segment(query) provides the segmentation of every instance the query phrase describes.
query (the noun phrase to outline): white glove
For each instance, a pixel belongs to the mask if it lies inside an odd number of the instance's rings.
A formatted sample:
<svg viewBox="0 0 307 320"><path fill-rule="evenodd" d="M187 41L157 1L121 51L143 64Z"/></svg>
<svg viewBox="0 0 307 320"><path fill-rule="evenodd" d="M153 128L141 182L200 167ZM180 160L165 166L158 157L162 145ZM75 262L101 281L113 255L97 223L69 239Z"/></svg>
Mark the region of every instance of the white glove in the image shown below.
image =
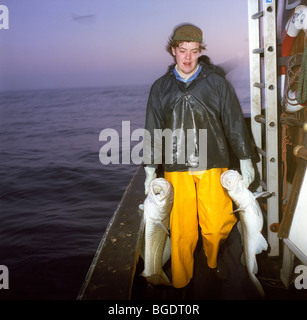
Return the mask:
<svg viewBox="0 0 307 320"><path fill-rule="evenodd" d="M255 178L255 172L251 159L246 159L244 160L240 159L240 167L244 184L248 188Z"/></svg>
<svg viewBox="0 0 307 320"><path fill-rule="evenodd" d="M147 167L144 167L146 175L144 186L145 186L145 195L147 195L149 191L149 188L150 184L157 176L155 170L156 172L156 168L152 167L151 167L145 166Z"/></svg>

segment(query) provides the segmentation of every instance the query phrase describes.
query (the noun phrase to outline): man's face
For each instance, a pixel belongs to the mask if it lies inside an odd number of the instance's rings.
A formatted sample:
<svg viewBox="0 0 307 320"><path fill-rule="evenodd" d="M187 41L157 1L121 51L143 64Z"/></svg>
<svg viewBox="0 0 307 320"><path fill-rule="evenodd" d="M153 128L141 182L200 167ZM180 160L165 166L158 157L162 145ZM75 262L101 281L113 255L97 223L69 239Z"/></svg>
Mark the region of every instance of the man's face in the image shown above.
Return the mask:
<svg viewBox="0 0 307 320"><path fill-rule="evenodd" d="M199 55L200 55L200 43L198 42L184 42L179 45L179 47L174 48L173 46L172 51L172 52L175 57L178 69L183 74L188 78L189 78L189 76L193 74L197 67Z"/></svg>

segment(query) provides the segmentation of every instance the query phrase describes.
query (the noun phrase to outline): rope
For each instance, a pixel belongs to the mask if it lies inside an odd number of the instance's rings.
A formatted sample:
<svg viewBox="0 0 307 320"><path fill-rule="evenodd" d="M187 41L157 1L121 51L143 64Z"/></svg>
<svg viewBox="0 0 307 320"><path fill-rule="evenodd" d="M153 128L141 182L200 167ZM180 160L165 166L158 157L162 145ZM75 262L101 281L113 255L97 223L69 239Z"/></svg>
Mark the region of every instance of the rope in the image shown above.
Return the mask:
<svg viewBox="0 0 307 320"><path fill-rule="evenodd" d="M286 70L288 82L287 80L285 86L284 92L283 101L284 106L286 104L294 106L298 105L298 104L295 98L291 99L289 95L289 91L292 87L295 90L294 88L298 86L299 79L300 73L300 68L296 68L298 56L302 56L302 53L297 53L290 57L288 61Z"/></svg>
<svg viewBox="0 0 307 320"><path fill-rule="evenodd" d="M300 74L297 92L297 102L302 105L306 105L307 103L307 42L306 40L304 50L303 57Z"/></svg>
<svg viewBox="0 0 307 320"><path fill-rule="evenodd" d="M286 197L288 192L287 181L287 145L293 145L293 144L290 139L292 138L288 136L287 135L287 129L290 127L286 124L282 124L282 142L281 140L282 148L282 177L283 183L284 189L283 187L284 192L282 198L283 201Z"/></svg>
<svg viewBox="0 0 307 320"><path fill-rule="evenodd" d="M288 126L295 126L295 124L291 123L290 119L290 117L288 122L287 119L290 115L287 113L281 113L281 114L280 118L284 120L282 121L281 144L281 161L282 165L281 170L281 179L283 182L283 191L282 200L283 200L287 197L288 189L287 179L288 165L288 156L287 147L288 145L293 146L295 145L295 139L298 135L293 132L291 132L295 134L295 137L292 134L292 136L287 132L290 127ZM307 109L306 109L295 113L291 118L292 120L296 120L300 122L305 122L307 118ZM300 135L300 139L303 139L303 131L301 137Z"/></svg>

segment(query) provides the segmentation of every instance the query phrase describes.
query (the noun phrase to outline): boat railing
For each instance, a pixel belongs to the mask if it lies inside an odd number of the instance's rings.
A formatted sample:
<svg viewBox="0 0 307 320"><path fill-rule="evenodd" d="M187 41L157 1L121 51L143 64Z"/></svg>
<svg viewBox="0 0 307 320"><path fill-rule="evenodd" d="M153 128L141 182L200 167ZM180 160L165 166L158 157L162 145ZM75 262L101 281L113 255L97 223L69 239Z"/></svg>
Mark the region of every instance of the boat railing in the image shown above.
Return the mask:
<svg viewBox="0 0 307 320"><path fill-rule="evenodd" d="M114 215L109 224L97 250L84 282L77 298L79 300L126 300L130 299L137 262L139 255L144 226L143 211L139 209L139 204L143 203L145 198L144 189L144 183L145 175L143 167L141 165L136 172L125 192Z"/></svg>

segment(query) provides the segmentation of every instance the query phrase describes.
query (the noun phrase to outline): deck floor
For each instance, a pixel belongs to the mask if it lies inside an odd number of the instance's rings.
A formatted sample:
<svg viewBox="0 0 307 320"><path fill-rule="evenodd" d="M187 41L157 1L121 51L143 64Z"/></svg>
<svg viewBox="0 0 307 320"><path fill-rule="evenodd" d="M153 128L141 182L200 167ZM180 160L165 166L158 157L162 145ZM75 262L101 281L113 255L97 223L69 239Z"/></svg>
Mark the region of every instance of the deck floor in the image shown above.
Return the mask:
<svg viewBox="0 0 307 320"><path fill-rule="evenodd" d="M240 262L242 248L240 234L235 226L224 244L222 245L220 255L225 266L226 266L228 275L227 279L222 279L217 276L216 272L212 270L207 266L206 257L201 247L201 241L199 241L195 254L194 272L194 276L189 285L183 289L176 289L172 287L155 287L147 284L145 278L137 275L143 270L143 262L141 258L138 264L131 298L134 300L253 300L257 299L274 300L279 300L283 299L292 300L294 299L307 300L307 290L297 290L292 284L287 290L280 279L279 275L281 266L281 262L280 258L269 258L265 252L257 256L258 266L259 270L257 275L262 285L265 292L265 298L260 297L249 279L246 269ZM164 268L166 273L171 279L170 262L168 262Z"/></svg>

